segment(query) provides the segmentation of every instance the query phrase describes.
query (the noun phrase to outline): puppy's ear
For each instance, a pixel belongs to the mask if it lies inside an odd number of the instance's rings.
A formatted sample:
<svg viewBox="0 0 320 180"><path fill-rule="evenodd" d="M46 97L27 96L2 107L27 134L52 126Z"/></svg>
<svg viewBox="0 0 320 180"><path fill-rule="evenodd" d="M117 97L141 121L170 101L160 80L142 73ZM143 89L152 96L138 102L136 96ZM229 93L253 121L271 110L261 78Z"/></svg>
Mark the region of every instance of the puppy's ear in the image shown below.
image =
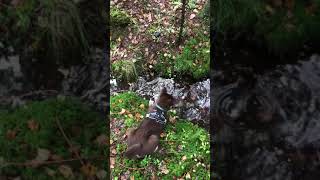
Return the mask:
<svg viewBox="0 0 320 180"><path fill-rule="evenodd" d="M160 94L168 93L167 92L167 90L164 86L161 90Z"/></svg>

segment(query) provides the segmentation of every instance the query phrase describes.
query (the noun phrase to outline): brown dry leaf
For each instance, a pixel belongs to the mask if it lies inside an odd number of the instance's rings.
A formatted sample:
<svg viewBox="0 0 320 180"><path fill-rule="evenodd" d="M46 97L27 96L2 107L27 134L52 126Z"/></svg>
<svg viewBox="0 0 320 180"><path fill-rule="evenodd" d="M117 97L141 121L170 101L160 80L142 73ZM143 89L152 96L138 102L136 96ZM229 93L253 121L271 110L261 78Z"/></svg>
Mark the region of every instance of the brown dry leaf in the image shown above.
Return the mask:
<svg viewBox="0 0 320 180"><path fill-rule="evenodd" d="M134 180L135 179L134 176L130 176L130 180Z"/></svg>
<svg viewBox="0 0 320 180"><path fill-rule="evenodd" d="M97 168L89 163L81 167L81 171L84 175L88 177L92 177L96 174L97 170Z"/></svg>
<svg viewBox="0 0 320 180"><path fill-rule="evenodd" d="M43 162L48 160L50 156L51 152L50 151L46 149L38 148L37 153L37 155L35 159L34 160L38 162Z"/></svg>
<svg viewBox="0 0 320 180"><path fill-rule="evenodd" d="M169 172L169 171L166 166L165 164L163 167L162 165L161 169L160 167L161 173L168 174Z"/></svg>
<svg viewBox="0 0 320 180"><path fill-rule="evenodd" d="M148 21L151 22L152 22L152 16L150 12L148 15Z"/></svg>
<svg viewBox="0 0 320 180"><path fill-rule="evenodd" d="M117 154L117 153L116 149L112 149L111 152L113 154Z"/></svg>
<svg viewBox="0 0 320 180"><path fill-rule="evenodd" d="M66 178L69 179L74 178L74 175L71 167L66 165L60 165L58 169L61 174Z"/></svg>
<svg viewBox="0 0 320 180"><path fill-rule="evenodd" d="M120 115L124 114L126 111L126 110L122 108L121 112L119 112Z"/></svg>
<svg viewBox="0 0 320 180"><path fill-rule="evenodd" d="M39 128L39 123L37 122L33 119L31 120L30 120L27 122L28 126L28 128L32 131L37 131Z"/></svg>
<svg viewBox="0 0 320 180"><path fill-rule="evenodd" d="M176 123L176 116L169 116L169 121L172 123Z"/></svg>
<svg viewBox="0 0 320 180"><path fill-rule="evenodd" d="M99 146L107 145L108 138L105 134L101 134L103 135L98 136L95 141Z"/></svg>
<svg viewBox="0 0 320 180"><path fill-rule="evenodd" d="M113 144L113 140L110 139L110 145Z"/></svg>
<svg viewBox="0 0 320 180"><path fill-rule="evenodd" d="M115 158L112 158L111 156L110 161L110 168L113 169L114 167L115 162Z"/></svg>
<svg viewBox="0 0 320 180"><path fill-rule="evenodd" d="M11 129L7 130L6 134L6 138L9 140L11 140L15 139L17 132L16 130L9 130Z"/></svg>
<svg viewBox="0 0 320 180"><path fill-rule="evenodd" d="M195 14L191 14L189 18L190 20L195 18L196 15Z"/></svg>
<svg viewBox="0 0 320 180"><path fill-rule="evenodd" d="M129 118L133 118L133 115L132 114L128 114Z"/></svg>
<svg viewBox="0 0 320 180"><path fill-rule="evenodd" d="M166 134L165 133L161 133L160 136L162 138L166 136Z"/></svg>
<svg viewBox="0 0 320 180"><path fill-rule="evenodd" d="M181 160L184 161L188 158L184 155Z"/></svg>
<svg viewBox="0 0 320 180"><path fill-rule="evenodd" d="M146 108L145 107L144 103L143 105L142 103L139 107L142 109Z"/></svg>
<svg viewBox="0 0 320 180"><path fill-rule="evenodd" d="M186 175L186 179L190 179L191 177L190 173L188 172Z"/></svg>

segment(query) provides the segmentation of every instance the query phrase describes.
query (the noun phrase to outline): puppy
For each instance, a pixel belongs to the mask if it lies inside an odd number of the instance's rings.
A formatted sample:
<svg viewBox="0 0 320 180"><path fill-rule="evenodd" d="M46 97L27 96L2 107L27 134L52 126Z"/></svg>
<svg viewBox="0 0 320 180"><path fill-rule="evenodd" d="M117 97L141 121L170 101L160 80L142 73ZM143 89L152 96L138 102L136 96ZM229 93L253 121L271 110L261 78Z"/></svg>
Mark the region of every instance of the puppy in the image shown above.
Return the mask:
<svg viewBox="0 0 320 180"><path fill-rule="evenodd" d="M171 95L167 93L167 89L163 88L160 93L159 97L153 105L149 107L146 117L142 122L137 129L129 130L127 141L128 147L127 151L125 152L125 156L131 159L142 158L146 155L151 154L157 150L159 145L159 141L160 135L163 131L166 123L166 112L170 107L174 105L175 99Z"/></svg>

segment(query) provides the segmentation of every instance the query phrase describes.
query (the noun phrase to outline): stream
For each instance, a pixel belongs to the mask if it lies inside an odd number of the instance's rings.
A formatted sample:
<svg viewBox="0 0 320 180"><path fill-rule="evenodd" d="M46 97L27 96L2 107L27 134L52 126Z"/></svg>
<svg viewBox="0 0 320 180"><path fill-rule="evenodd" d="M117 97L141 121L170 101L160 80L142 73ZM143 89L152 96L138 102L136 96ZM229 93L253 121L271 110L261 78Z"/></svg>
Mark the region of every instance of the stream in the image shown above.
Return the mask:
<svg viewBox="0 0 320 180"><path fill-rule="evenodd" d="M213 77L214 84L213 97L213 107L216 132L214 139L217 149L217 173L224 179L273 180L285 180L289 179L306 180L320 179L320 120L320 56L315 54L310 57L293 64L279 65L262 73L254 73L253 69L247 66L234 68L232 73L224 71L215 71Z"/></svg>

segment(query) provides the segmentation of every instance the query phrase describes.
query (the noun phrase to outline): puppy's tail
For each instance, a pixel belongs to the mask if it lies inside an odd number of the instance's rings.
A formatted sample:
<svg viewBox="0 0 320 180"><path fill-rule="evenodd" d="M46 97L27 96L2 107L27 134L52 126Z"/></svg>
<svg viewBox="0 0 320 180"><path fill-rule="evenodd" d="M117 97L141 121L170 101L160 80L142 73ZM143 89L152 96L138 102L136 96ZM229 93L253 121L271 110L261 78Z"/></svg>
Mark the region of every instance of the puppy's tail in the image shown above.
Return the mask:
<svg viewBox="0 0 320 180"><path fill-rule="evenodd" d="M135 144L129 147L125 153L124 155L129 158L135 158L136 155L139 155L139 152L143 151L142 150L142 144L140 143L136 144Z"/></svg>

